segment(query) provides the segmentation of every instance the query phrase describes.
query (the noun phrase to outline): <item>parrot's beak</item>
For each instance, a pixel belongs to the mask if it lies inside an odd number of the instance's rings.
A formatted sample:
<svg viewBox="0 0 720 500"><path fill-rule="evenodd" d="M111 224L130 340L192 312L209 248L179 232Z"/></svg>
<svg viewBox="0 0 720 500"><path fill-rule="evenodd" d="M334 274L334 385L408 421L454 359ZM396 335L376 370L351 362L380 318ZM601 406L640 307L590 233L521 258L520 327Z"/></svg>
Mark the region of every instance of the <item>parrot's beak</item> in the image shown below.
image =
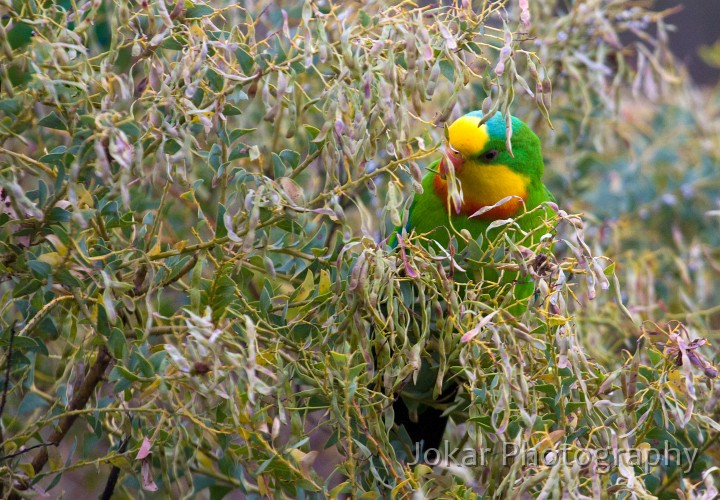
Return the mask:
<svg viewBox="0 0 720 500"><path fill-rule="evenodd" d="M457 174L461 171L464 163L464 159L461 153L449 144L448 143L445 149L445 154L440 163L439 168L440 172L443 176L447 174L448 168L447 162L448 160L452 163L454 172Z"/></svg>

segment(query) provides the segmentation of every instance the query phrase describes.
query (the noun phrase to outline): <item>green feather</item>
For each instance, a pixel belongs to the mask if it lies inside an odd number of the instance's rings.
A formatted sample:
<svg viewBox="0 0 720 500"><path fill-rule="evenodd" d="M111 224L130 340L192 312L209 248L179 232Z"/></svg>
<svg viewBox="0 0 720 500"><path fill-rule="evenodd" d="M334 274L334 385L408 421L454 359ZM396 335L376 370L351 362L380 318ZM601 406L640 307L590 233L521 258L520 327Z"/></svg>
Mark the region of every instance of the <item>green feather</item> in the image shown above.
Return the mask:
<svg viewBox="0 0 720 500"><path fill-rule="evenodd" d="M422 180L423 193L415 195L409 211L406 231L414 230L416 234L427 234L428 238L447 248L449 244L450 237L464 228L476 239L482 235L486 235L490 240L494 239L502 229L498 228L487 231L492 221L479 218L472 218L466 215L449 213L446 200L440 198L436 193L433 185L436 173L430 171ZM526 213L513 217L523 230L529 231L542 224L545 215L542 210L530 212L544 202L555 202L555 198L545 186L539 181L533 181L530 186L527 199L525 203ZM465 244L461 237L457 237L458 245L458 250L462 250ZM439 161L435 161L430 167L436 167Z"/></svg>
<svg viewBox="0 0 720 500"><path fill-rule="evenodd" d="M554 197L541 181L544 170L540 139L524 122L511 116L512 134L512 153L506 149L506 120L499 112L486 121L488 141L476 157L467 159L474 163L467 168L484 168L481 158L488 150L495 150L498 154L495 163L504 165L529 179L528 195L525 201L525 212L513 217L518 225L525 231L530 232L540 226L549 215L547 210L533 210L544 202L555 201ZM408 214L408 222L405 228L408 233L413 230L418 234L425 234L428 240L433 240L446 249L452 236L456 236L457 246L456 250L461 251L466 245L462 237L456 234L464 229L468 231L472 238L480 241L482 250L486 250L488 243L498 235L502 228L495 228L488 230L493 221L487 219L449 212L446 199L439 197L433 186L439 165L439 160L432 163L422 181L423 192L415 195ZM468 114L465 118L480 119L483 113L475 111ZM528 247L535 238L525 243Z"/></svg>
<svg viewBox="0 0 720 500"><path fill-rule="evenodd" d="M497 150L497 158L499 162L529 179L524 209L512 218L529 237L515 237L515 243L530 247L537 241L544 231L536 231L553 215L550 209L535 209L545 202L555 202L554 197L542 182L543 165L539 139L523 122L513 117L512 154L505 150L505 120L498 114L487 121L489 141L477 157L481 158L490 149ZM491 226L494 221L448 211L447 201L436 193L434 183L440 160L431 164L422 182L422 192L416 194L410 207L405 232L425 236L427 247L440 246L447 248L453 235L457 244L456 251L461 253L468 245L459 233L465 229L473 239L478 242L483 262L492 262L490 243L496 239L504 228ZM402 392L402 399L395 402L397 409L407 408L410 413L420 414L421 425L439 425L444 428L445 420L436 415L422 416L427 407L446 406L449 401L436 401L437 354L428 352L424 356L417 384L407 384ZM489 267L482 270L482 280L507 283L516 282L511 292L515 300L525 299L533 293L534 283L529 280L525 283L517 283L518 273L507 271L501 274ZM452 278L457 282L465 282L474 278L477 282L479 275L468 276L457 271ZM454 399L454 381L443 383L444 395ZM511 314L520 314L525 307L522 302L505 310ZM470 159L478 162L468 168L483 168L482 159ZM398 228L389 243L393 246L397 243ZM426 434L421 437L415 436L415 440L429 438L430 434ZM503 303L502 297L494 297L496 303ZM477 117L477 111L469 116ZM404 425L413 425L405 421Z"/></svg>

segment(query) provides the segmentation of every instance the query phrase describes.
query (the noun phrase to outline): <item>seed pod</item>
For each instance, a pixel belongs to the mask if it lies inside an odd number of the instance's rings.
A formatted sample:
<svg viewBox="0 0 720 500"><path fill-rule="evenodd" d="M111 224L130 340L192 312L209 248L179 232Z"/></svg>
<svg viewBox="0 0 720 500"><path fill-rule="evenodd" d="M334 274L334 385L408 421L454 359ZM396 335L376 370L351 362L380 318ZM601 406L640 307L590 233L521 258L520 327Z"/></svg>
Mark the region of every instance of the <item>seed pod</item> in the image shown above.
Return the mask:
<svg viewBox="0 0 720 500"><path fill-rule="evenodd" d="M427 81L426 94L428 100L432 98L438 83L440 72L440 60L438 59L432 68L429 76Z"/></svg>
<svg viewBox="0 0 720 500"><path fill-rule="evenodd" d="M277 100L281 100L286 92L288 84L288 78L287 74L283 72L279 72L277 77L276 96Z"/></svg>
<svg viewBox="0 0 720 500"><path fill-rule="evenodd" d="M535 81L540 81L539 74L536 66L529 56L528 55L527 66L528 64L528 69L531 75Z"/></svg>
<svg viewBox="0 0 720 500"><path fill-rule="evenodd" d="M403 89L406 93L406 95L411 95L414 93L416 85L415 72L413 71L408 71L406 75L405 79L403 83Z"/></svg>
<svg viewBox="0 0 720 500"><path fill-rule="evenodd" d="M494 85L493 79L487 74L486 73L483 77L482 82L482 86L485 92L486 92L489 96L491 92Z"/></svg>
<svg viewBox="0 0 720 500"><path fill-rule="evenodd" d="M456 87L448 98L445 104L437 118L435 120L436 123L442 123L446 122L457 102L458 96L458 90L456 85Z"/></svg>
<svg viewBox="0 0 720 500"><path fill-rule="evenodd" d="M285 137L289 139L293 137L296 133L298 113L298 107L294 102L289 105L288 111L288 120L287 131Z"/></svg>
<svg viewBox="0 0 720 500"><path fill-rule="evenodd" d="M492 100L490 96L488 96L483 100L482 105L482 112L485 116L489 114L492 107Z"/></svg>
<svg viewBox="0 0 720 500"><path fill-rule="evenodd" d="M125 2L120 2L120 5L116 9L117 16L118 22L118 27L123 27L121 28L127 27L130 19L130 11L128 7Z"/></svg>
<svg viewBox="0 0 720 500"><path fill-rule="evenodd" d="M360 253L352 269L349 281L348 282L348 291L353 291L362 286L361 280L362 270L366 265L366 253ZM362 291L362 288L359 289Z"/></svg>
<svg viewBox="0 0 720 500"><path fill-rule="evenodd" d="M162 115L157 109L153 108L148 112L148 120L151 125L156 128L160 128L162 124Z"/></svg>
<svg viewBox="0 0 720 500"><path fill-rule="evenodd" d="M301 17L304 24L307 26L312 17L312 5L310 1L306 1L303 5L301 13Z"/></svg>
<svg viewBox="0 0 720 500"><path fill-rule="evenodd" d="M384 47L384 41L382 40L378 40L376 41L375 41L367 54L368 58L372 60L373 59L377 58L381 51Z"/></svg>
<svg viewBox="0 0 720 500"><path fill-rule="evenodd" d="M328 48L326 44L321 42L318 46L318 51L319 59L321 63L325 63L327 61L328 57Z"/></svg>
<svg viewBox="0 0 720 500"><path fill-rule="evenodd" d="M396 67L395 62L394 53L391 49L388 54L385 64L383 68L383 76L387 82L394 82L395 69Z"/></svg>
<svg viewBox="0 0 720 500"><path fill-rule="evenodd" d="M261 96L263 104L265 105L266 113L263 118L264 120L269 121L273 121L277 113L277 109L271 101L270 84L268 78L263 84Z"/></svg>
<svg viewBox="0 0 720 500"><path fill-rule="evenodd" d="M417 53L415 45L415 40L411 32L407 32L405 36L405 55L406 65L409 72L415 69L417 57Z"/></svg>
<svg viewBox="0 0 720 500"><path fill-rule="evenodd" d="M341 37L341 49L343 60L345 64L349 69L353 70L357 68L350 44L348 40L350 33L350 29L344 31Z"/></svg>

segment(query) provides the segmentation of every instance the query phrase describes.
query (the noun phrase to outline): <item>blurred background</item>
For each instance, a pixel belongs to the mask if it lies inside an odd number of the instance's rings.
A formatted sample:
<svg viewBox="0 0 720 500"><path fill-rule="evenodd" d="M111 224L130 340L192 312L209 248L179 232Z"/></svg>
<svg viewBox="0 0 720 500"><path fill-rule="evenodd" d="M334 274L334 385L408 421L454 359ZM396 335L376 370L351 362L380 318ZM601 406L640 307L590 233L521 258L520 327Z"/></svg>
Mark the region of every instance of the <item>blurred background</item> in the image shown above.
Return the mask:
<svg viewBox="0 0 720 500"><path fill-rule="evenodd" d="M671 49L681 63L685 65L695 82L702 85L716 85L720 78L720 45L715 45L720 43L720 2L713 0L693 0L681 2L674 0L659 0L656 4L659 9L677 9L677 12L667 19L676 29L670 33L670 45Z"/></svg>

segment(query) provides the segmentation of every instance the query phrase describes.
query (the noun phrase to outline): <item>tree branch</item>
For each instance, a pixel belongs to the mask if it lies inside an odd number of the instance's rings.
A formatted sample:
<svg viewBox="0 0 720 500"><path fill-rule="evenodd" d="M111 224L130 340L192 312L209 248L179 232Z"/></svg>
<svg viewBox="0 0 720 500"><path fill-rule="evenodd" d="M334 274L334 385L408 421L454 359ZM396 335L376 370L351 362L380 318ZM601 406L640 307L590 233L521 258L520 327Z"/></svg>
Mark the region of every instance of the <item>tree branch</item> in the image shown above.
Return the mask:
<svg viewBox="0 0 720 500"><path fill-rule="evenodd" d="M81 386L68 406L68 410L76 410L84 408L93 393L95 388L102 379L104 373L112 358L106 346L102 346L99 351L97 358L87 374ZM57 430L53 431L48 441L57 445L61 442L77 418L77 415L69 415L60 420ZM33 468L36 474L44 467L48 460L48 453L46 449L42 449L35 457L32 463Z"/></svg>
<svg viewBox="0 0 720 500"><path fill-rule="evenodd" d="M4 385L2 393L2 399L0 403L0 420L3 415L6 402L7 395L9 388L9 382L11 370L12 359L14 338L15 338L15 323L13 323L10 329L10 335L8 349L7 354L7 358L5 378ZM0 428L0 433L2 432ZM0 438L1 440L1 433Z"/></svg>
<svg viewBox="0 0 720 500"><path fill-rule="evenodd" d="M2 396L2 400L0 404L0 442L4 442L4 438L2 430L2 416L4 412L8 390L9 390L9 382L11 371L14 337L15 339L15 323L14 321L10 328L10 335L7 356L5 378ZM0 495L4 495L4 484L0 482ZM4 453L4 447L0 448L0 453Z"/></svg>
<svg viewBox="0 0 720 500"><path fill-rule="evenodd" d="M87 373L81 385L68 406L68 411L78 410L84 408L103 377L104 373L112 358L106 346L101 346L98 352L97 358ZM52 432L47 441L57 447L70 429L78 416L77 414L71 414L64 417L60 420L56 429ZM33 460L32 464L35 474L39 473L45 465L49 459L47 448L43 447L37 454ZM17 486L18 490L27 490L30 486L29 481ZM10 498L19 498L18 494L14 494Z"/></svg>

